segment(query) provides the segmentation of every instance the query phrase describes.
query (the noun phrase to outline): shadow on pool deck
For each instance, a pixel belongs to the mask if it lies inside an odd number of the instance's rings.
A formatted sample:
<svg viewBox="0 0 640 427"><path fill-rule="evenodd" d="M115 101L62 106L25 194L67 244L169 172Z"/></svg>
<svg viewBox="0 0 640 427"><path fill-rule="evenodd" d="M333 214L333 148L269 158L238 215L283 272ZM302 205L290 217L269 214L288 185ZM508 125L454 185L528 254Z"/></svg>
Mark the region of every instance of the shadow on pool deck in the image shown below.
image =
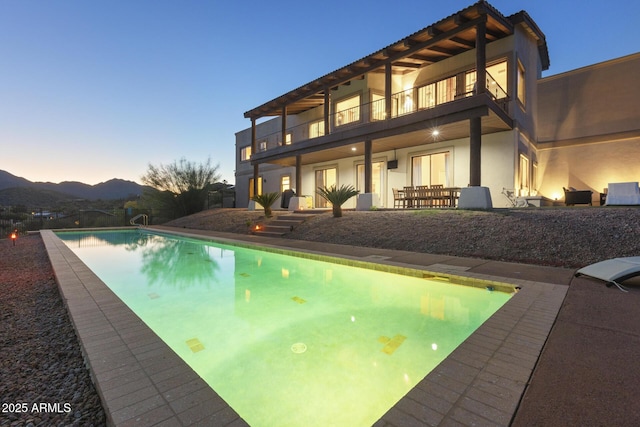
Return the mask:
<svg viewBox="0 0 640 427"><path fill-rule="evenodd" d="M512 309L486 323L465 350L452 357L453 363L435 374L449 381L450 389L434 381L425 381L427 386L417 388L377 422L376 426L434 425L512 425L519 426L542 425L640 425L640 411L635 403L640 386L634 357L640 348L640 322L636 317L640 312L640 281L629 281L633 290L626 294L589 278L573 278L574 270L466 258L307 242L288 239L267 239L254 236L165 228L169 231L242 240L254 243L279 245L287 248L371 260L391 258L394 263L424 266L444 273L474 275L515 283L535 282L541 291L532 298L518 319L509 319ZM137 409L127 405L133 395L123 384L114 384L112 390L123 391L116 403L120 406L109 418L119 425L151 425L172 419L184 425L190 425L186 416L199 423L218 418L222 424L245 424L236 415L222 406L213 413L207 401L221 406L219 399L198 400L195 396L204 392L200 383L190 395L194 378L190 384L161 393L159 401L148 399L148 412L136 416ZM163 364L168 351L155 345L141 356L133 354L130 360L147 371L159 370L149 375L149 379L172 374ZM455 370L457 366L479 377L484 376L484 383L472 385L450 397L458 383ZM517 409L522 387L512 388L495 370L501 367L520 379L520 385L530 382ZM488 353L490 368L472 363L467 366L469 348ZM528 356L521 348L543 348L540 358ZM493 331L506 336L492 351ZM168 378L147 388L175 387ZM502 321L515 322L515 329L500 330ZM81 313L95 313L95 306L82 307ZM438 412L442 403L451 398L456 401ZM499 402L502 393L510 394L507 404ZM127 352L136 346L124 342L122 352ZM523 297L531 291L518 294L518 305L523 306ZM118 316L130 316L129 311L118 308ZM508 342L514 336L524 347L515 347L514 341ZM121 375L122 367L105 373ZM175 390L185 394L169 397ZM101 298L106 292L95 287ZM516 328L525 335L512 335ZM145 355L152 356L151 362L144 360ZM99 327L89 324L89 331ZM108 310L115 310L110 301ZM109 392L107 384L101 390ZM122 421L114 420L114 414Z"/></svg>

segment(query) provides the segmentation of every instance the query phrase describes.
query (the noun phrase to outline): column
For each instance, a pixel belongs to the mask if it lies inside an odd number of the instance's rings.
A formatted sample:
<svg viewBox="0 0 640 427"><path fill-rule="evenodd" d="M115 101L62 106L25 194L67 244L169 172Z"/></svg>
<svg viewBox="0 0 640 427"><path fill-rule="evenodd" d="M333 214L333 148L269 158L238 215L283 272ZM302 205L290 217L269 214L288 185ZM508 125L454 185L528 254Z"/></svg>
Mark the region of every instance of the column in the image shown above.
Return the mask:
<svg viewBox="0 0 640 427"><path fill-rule="evenodd" d="M470 186L481 186L481 141L482 137L481 124L481 118L478 117L470 119ZM478 24L476 30L476 94L481 94L485 92L486 86L486 14L483 21Z"/></svg>
<svg viewBox="0 0 640 427"><path fill-rule="evenodd" d="M470 177L469 186L481 186L481 132L481 117L477 117L470 119Z"/></svg>
<svg viewBox="0 0 640 427"><path fill-rule="evenodd" d="M256 118L251 118L251 151L252 155L257 152L256 129ZM259 170L259 166L257 163L253 165L253 194L258 196L258 188Z"/></svg>
<svg viewBox="0 0 640 427"><path fill-rule="evenodd" d="M284 146L286 142L286 138L287 120L287 109L286 105L282 107L281 132L282 136L281 143Z"/></svg>
<svg viewBox="0 0 640 427"><path fill-rule="evenodd" d="M365 174L364 191L366 193L372 193L372 140L365 140L364 145L364 170Z"/></svg>
<svg viewBox="0 0 640 427"><path fill-rule="evenodd" d="M458 206L461 209L492 209L492 204L490 188L481 186L481 140L482 138L481 117L475 117L470 120L470 170L469 187L463 188L461 190ZM486 90L486 14L483 14L483 20L476 26L476 95L484 94Z"/></svg>
<svg viewBox="0 0 640 427"><path fill-rule="evenodd" d="M324 90L324 135L329 135L330 133L330 88L326 87Z"/></svg>
<svg viewBox="0 0 640 427"><path fill-rule="evenodd" d="M372 192L372 140L364 140L364 192L357 195L356 210L360 211L364 210L368 210L375 206L381 206L377 195Z"/></svg>
<svg viewBox="0 0 640 427"><path fill-rule="evenodd" d="M296 191L296 195L301 195L302 189L302 183L301 162L301 155L296 155L295 178Z"/></svg>
<svg viewBox="0 0 640 427"><path fill-rule="evenodd" d="M385 63L385 120L391 119L392 115L392 104L391 100L392 90L392 66L390 62Z"/></svg>

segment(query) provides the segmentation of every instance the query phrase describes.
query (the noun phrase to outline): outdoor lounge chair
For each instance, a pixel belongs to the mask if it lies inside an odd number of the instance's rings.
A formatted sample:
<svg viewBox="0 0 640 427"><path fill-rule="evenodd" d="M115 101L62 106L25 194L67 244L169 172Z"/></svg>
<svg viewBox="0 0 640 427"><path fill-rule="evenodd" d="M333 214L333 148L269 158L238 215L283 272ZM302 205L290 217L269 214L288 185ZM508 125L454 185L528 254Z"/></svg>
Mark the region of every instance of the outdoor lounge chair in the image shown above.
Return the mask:
<svg viewBox="0 0 640 427"><path fill-rule="evenodd" d="M608 184L606 200L606 205L640 205L640 190L638 182L626 182L622 183L612 183Z"/></svg>
<svg viewBox="0 0 640 427"><path fill-rule="evenodd" d="M608 287L614 285L626 293L628 291L619 283L630 278L640 275L640 256L635 257L627 257L611 259L595 263L580 269L575 273L576 278L582 275L598 279L606 282Z"/></svg>
<svg viewBox="0 0 640 427"><path fill-rule="evenodd" d="M563 188L565 196L565 206L572 206L578 204L585 204L592 205L592 191L588 190L577 190L573 187Z"/></svg>

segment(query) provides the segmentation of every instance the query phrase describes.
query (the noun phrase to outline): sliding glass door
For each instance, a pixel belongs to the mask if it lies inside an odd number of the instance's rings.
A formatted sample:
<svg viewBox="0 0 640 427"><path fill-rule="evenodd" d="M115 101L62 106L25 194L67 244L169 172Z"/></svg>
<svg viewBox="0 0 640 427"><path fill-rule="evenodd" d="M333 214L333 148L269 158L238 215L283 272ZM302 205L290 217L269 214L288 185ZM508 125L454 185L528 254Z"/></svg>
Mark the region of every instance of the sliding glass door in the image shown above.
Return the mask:
<svg viewBox="0 0 640 427"><path fill-rule="evenodd" d="M315 175L315 189L326 187L328 188L332 186L337 184L337 168L330 168L324 169L316 170ZM314 195L316 201L315 206L318 208L323 208L330 207L330 205L325 199L316 194Z"/></svg>
<svg viewBox="0 0 640 427"><path fill-rule="evenodd" d="M437 153L417 156L412 157L412 185L416 186L427 185L425 186L440 185L447 187L451 186L450 161L450 152Z"/></svg>

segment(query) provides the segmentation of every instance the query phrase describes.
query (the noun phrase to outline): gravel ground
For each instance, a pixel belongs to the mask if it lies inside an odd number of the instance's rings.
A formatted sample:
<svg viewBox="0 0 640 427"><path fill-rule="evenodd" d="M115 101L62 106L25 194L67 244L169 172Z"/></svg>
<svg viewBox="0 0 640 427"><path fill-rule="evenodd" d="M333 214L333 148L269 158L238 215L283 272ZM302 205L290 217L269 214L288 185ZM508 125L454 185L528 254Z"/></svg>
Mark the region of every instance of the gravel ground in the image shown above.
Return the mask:
<svg viewBox="0 0 640 427"><path fill-rule="evenodd" d="M318 214L294 229L285 238L393 249L543 265L576 268L609 258L640 255L640 207L574 207L564 208L497 209L489 211L437 210L404 211L400 210L362 211L345 211L343 217L335 218L329 213ZM179 227L248 233L248 224L268 223L261 211L232 210L227 209L207 211L166 224ZM287 213L275 211L273 218Z"/></svg>
<svg viewBox="0 0 640 427"><path fill-rule="evenodd" d="M321 213L311 217L285 238L394 249L575 268L613 257L640 255L640 208L586 208L500 209L489 211L459 211L449 210L344 212L343 218L333 218L330 213ZM82 358L78 342L59 294L50 264L40 236L21 236L14 247L9 239L0 239L0 389L0 426L99 426L105 424L105 415ZM207 211L171 222L171 226L248 234L250 225L269 223L261 211L220 209ZM274 218L287 213L275 211Z"/></svg>
<svg viewBox="0 0 640 427"><path fill-rule="evenodd" d="M18 237L15 247L9 239L0 239L0 426L105 426L105 415L98 396L83 361L79 345L57 287L51 266L42 241L38 235Z"/></svg>

